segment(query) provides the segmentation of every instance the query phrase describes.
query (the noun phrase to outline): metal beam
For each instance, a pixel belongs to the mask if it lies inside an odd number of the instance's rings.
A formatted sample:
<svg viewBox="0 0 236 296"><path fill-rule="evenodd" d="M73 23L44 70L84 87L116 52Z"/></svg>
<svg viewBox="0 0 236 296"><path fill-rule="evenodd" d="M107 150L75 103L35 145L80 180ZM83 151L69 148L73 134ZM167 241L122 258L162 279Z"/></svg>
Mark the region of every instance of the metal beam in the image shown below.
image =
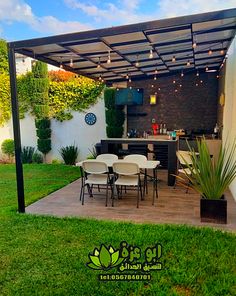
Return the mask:
<svg viewBox="0 0 236 296"><path fill-rule="evenodd" d="M108 28L75 33L65 34L49 37L40 38L20 41L12 42L10 45L16 49L27 47L31 47L43 45L48 44L57 44L63 42L63 43L86 39L100 38L104 37L117 35L122 34L135 33L135 32L166 28L169 27L174 27L188 24L193 23L198 23L223 19L232 18L236 17L236 8L230 9L205 13L172 18L153 21L135 24Z"/></svg>
<svg viewBox="0 0 236 296"><path fill-rule="evenodd" d="M12 111L13 129L14 135L15 153L16 175L17 186L18 208L19 213L24 213L25 211L24 183L23 170L23 169L21 157L21 136L20 129L19 108L17 94L16 68L15 59L15 50L8 45L8 51L9 71L10 77L11 99Z"/></svg>

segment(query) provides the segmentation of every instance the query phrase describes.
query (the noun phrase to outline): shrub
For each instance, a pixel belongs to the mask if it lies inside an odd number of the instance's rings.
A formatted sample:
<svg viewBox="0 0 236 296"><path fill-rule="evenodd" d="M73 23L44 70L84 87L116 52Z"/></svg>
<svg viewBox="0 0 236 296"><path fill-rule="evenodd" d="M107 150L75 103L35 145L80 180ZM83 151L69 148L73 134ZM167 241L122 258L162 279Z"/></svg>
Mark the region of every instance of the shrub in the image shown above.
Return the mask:
<svg viewBox="0 0 236 296"><path fill-rule="evenodd" d="M15 151L14 140L10 139L7 139L3 141L1 147L2 152L8 156L10 160L12 156L13 158L15 154Z"/></svg>
<svg viewBox="0 0 236 296"><path fill-rule="evenodd" d="M115 107L115 94L116 90L113 88L106 88L104 91L104 97L105 107L108 109L114 109Z"/></svg>
<svg viewBox="0 0 236 296"><path fill-rule="evenodd" d="M39 163L37 164L42 163L43 163L43 157L41 153L35 152L33 155L32 159L33 163Z"/></svg>
<svg viewBox="0 0 236 296"><path fill-rule="evenodd" d="M51 139L38 139L37 142L38 150L44 154L47 154L51 149Z"/></svg>
<svg viewBox="0 0 236 296"><path fill-rule="evenodd" d="M51 130L50 128L46 128L44 129L37 129L36 132L38 138L43 139L47 139L51 137Z"/></svg>
<svg viewBox="0 0 236 296"><path fill-rule="evenodd" d="M123 134L123 126L107 126L106 129L107 137L110 138L121 138Z"/></svg>
<svg viewBox="0 0 236 296"><path fill-rule="evenodd" d="M21 156L22 162L23 163L32 163L33 161L33 156L35 148L30 146L27 146L23 147Z"/></svg>
<svg viewBox="0 0 236 296"><path fill-rule="evenodd" d="M35 125L37 129L45 129L50 128L50 120L46 118L38 120L35 120Z"/></svg>
<svg viewBox="0 0 236 296"><path fill-rule="evenodd" d="M62 147L59 151L60 154L63 159L65 164L70 165L75 165L76 160L78 156L78 147L74 145L69 145L71 146Z"/></svg>

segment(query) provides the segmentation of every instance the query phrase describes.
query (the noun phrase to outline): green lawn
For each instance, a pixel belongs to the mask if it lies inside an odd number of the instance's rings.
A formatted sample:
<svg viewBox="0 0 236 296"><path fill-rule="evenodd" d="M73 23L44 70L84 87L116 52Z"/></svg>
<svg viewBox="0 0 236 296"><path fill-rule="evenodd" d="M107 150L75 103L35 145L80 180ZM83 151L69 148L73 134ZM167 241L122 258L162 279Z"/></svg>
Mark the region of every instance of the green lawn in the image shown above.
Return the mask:
<svg viewBox="0 0 236 296"><path fill-rule="evenodd" d="M105 222L85 219L64 219L16 214L16 205L14 168L10 165L0 165L0 198L1 206L0 229L0 295L78 295L83 296L90 295L123 295L198 295L236 295L236 242L235 235L210 229L204 229L181 226L159 225L137 225L130 223ZM88 255L95 247L99 248L100 244L111 245L118 249L119 243L124 240L143 249L158 242L163 245L163 255L160 261L163 263L163 271L153 271L151 281L141 282L98 282L97 277L100 271L92 270L85 266L88 261ZM27 204L70 182L79 176L78 168L73 168L60 165L28 165L24 167L26 179L26 196Z"/></svg>

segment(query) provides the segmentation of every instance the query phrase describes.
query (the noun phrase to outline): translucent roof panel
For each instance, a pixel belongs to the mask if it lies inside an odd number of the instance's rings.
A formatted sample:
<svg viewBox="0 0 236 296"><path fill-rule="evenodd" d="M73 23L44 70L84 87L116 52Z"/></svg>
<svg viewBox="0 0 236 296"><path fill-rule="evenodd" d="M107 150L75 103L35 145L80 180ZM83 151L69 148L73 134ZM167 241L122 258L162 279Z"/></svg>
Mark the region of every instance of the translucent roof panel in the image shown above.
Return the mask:
<svg viewBox="0 0 236 296"><path fill-rule="evenodd" d="M150 73L154 73L155 69L159 70L159 75L169 73L170 75L185 69L192 71L203 68L207 65L218 70L220 66L226 57L227 51L235 35L236 29L236 9L225 10L205 13L173 18L157 20L147 22L128 25L60 35L35 39L10 42L9 45L16 53L23 54L56 66L63 64L64 69L96 79L102 74L104 79L113 82L125 80L127 72L138 79L150 78ZM70 67L70 60L73 59L73 66ZM190 65L186 65L189 60ZM96 67L100 63L100 68ZM175 61L172 60L174 55Z"/></svg>

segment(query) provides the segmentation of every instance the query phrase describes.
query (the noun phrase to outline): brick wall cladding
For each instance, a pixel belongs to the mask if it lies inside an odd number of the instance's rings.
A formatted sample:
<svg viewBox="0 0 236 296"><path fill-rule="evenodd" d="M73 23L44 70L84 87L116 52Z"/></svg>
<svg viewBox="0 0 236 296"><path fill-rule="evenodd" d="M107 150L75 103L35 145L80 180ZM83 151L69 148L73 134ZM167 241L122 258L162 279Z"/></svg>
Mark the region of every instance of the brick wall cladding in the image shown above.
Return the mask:
<svg viewBox="0 0 236 296"><path fill-rule="evenodd" d="M137 106L128 106L128 112L133 114L141 112L146 112L147 116L128 116L128 130L135 128L140 132L151 130L151 121L154 117L158 123L166 123L168 130L178 129L182 128L188 130L197 130L201 129L207 131L212 132L217 121L218 84L218 80L215 73L200 73L200 77L196 77L196 73L186 74L183 77L172 76L158 77L156 81L152 79L139 81L135 81L131 83L133 88L144 88L144 100L143 105ZM150 98L150 94L154 94L157 91L157 104L152 106L149 104ZM173 84L173 79L176 79L176 84ZM196 82L198 82L200 86L195 86ZM200 80L204 80L202 84L200 84ZM182 88L178 87L182 83ZM160 87L161 91L158 91L158 87ZM174 92L177 87L178 92ZM151 87L152 83L155 87Z"/></svg>

